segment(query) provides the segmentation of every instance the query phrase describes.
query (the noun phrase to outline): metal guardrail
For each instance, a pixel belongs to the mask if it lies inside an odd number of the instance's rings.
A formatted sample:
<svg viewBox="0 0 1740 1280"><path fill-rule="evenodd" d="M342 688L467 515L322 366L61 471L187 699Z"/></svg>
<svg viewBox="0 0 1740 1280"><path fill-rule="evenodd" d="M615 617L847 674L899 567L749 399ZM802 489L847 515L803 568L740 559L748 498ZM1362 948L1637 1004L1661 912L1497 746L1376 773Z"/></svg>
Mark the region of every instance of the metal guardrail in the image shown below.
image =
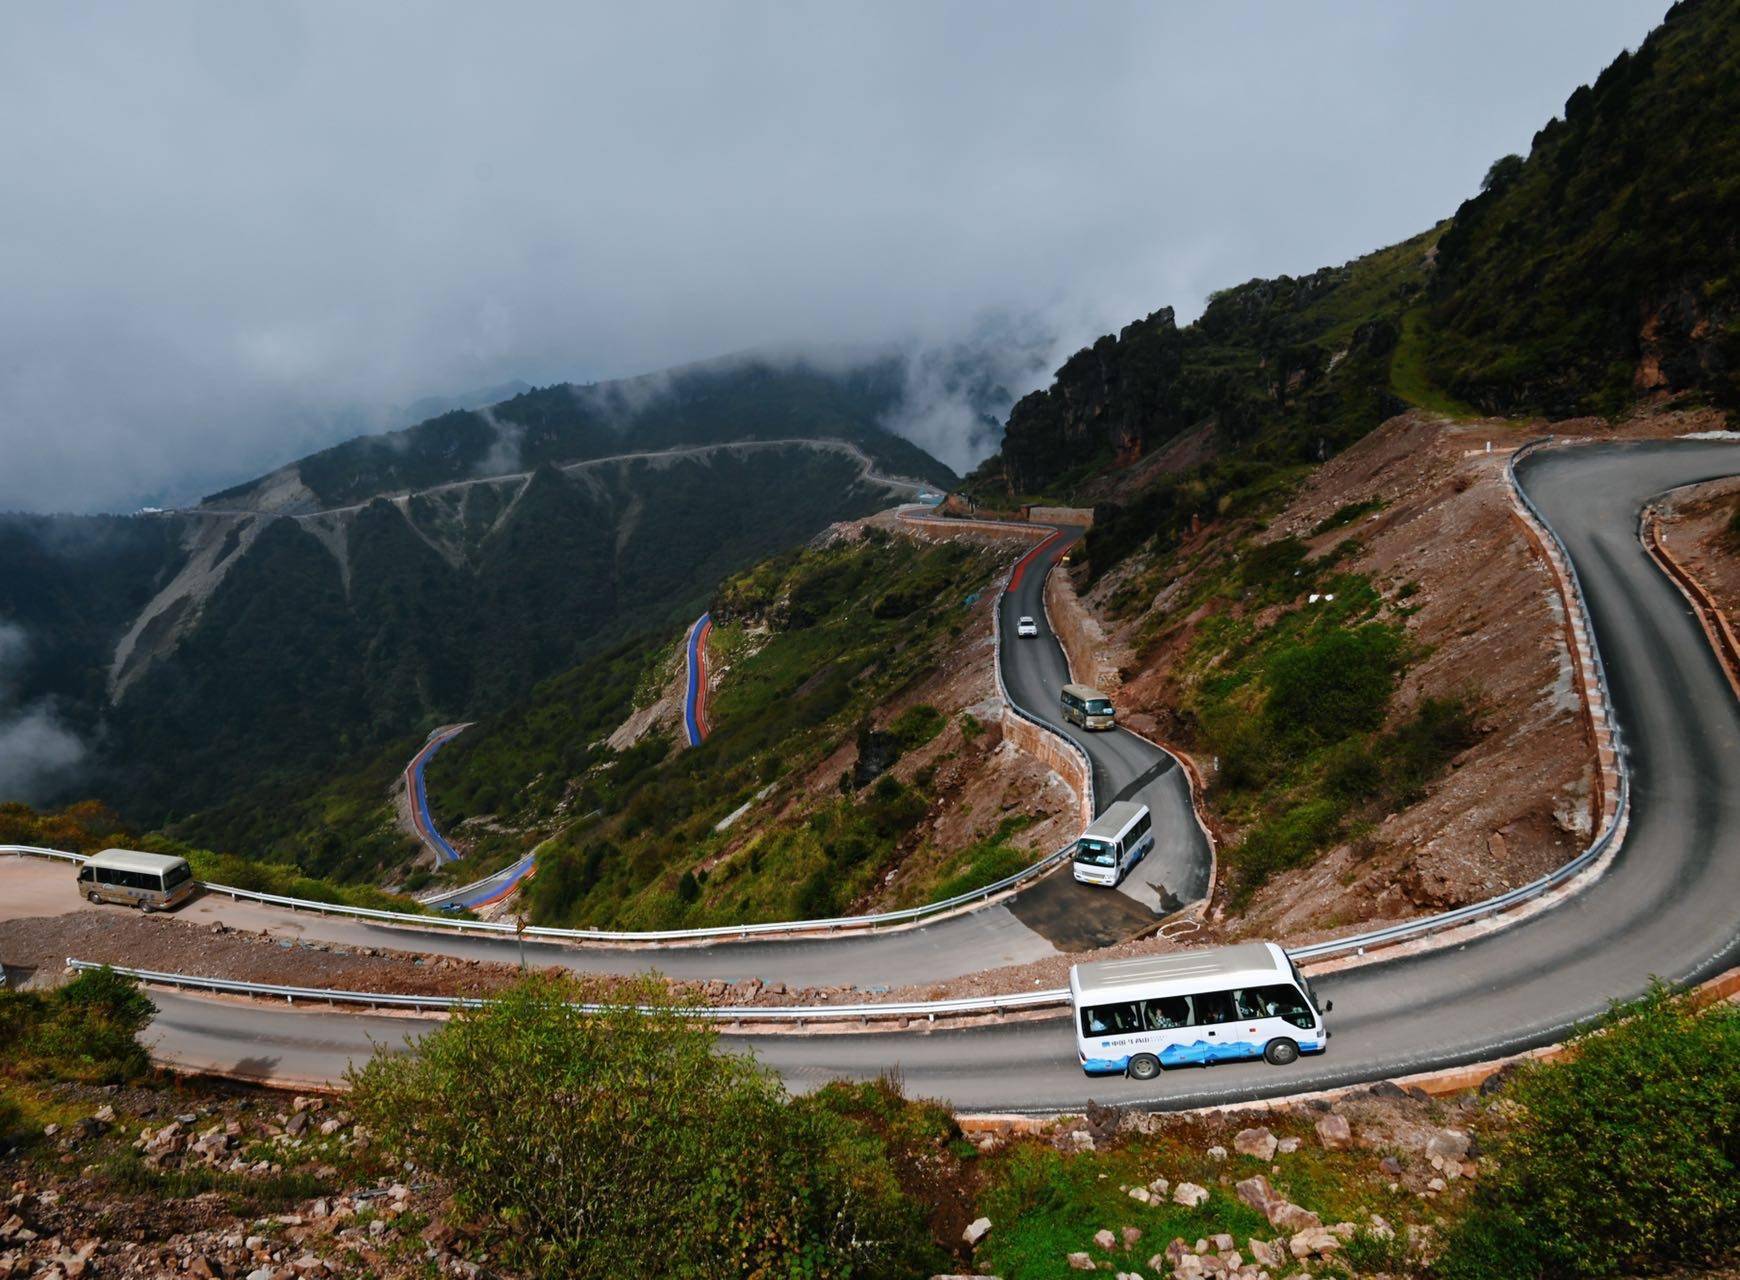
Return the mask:
<svg viewBox="0 0 1740 1280"><path fill-rule="evenodd" d="M1603 699L1601 718L1614 738L1618 797L1600 835L1577 857L1524 886L1468 906L1376 930L1292 949L1293 959L1305 961L1370 949L1460 925L1523 903L1571 879L1606 853L1614 844L1629 808L1630 776L1617 725L1611 719L1611 689L1596 640L1582 585L1565 545L1515 477L1516 460L1552 441L1551 437L1529 441L1507 461L1507 481L1562 557ZM1068 1002L1067 989L894 1005L819 1006L755 1009L754 1020L809 1020L884 1017L923 1017L1052 1005ZM1070 846L994 885L941 903L875 916L627 935L578 930L526 929L526 935L649 940L724 937L773 932L816 931L858 923L911 919L1008 888L1067 854ZM464 1003L462 998L409 997L282 987L119 969L142 979L211 990L327 1001L434 1007L439 1000L451 1007ZM208 889L258 901L371 918L394 919L511 934L513 925L413 916L361 908L338 907L212 885ZM0 851L83 861L82 855L23 846L0 846ZM742 1009L696 1011L716 1017L750 1020ZM999 646L998 687L1011 707L1002 685ZM68 959L71 967L97 967Z"/></svg>
<svg viewBox="0 0 1740 1280"><path fill-rule="evenodd" d="M1069 1001L1067 989L924 1002L813 1006L730 1006L679 1008L676 1012L713 1021L756 1022L865 1021L871 1019L934 1019L940 1016L980 1013L999 1014L1014 1009L1041 1008ZM65 967L76 972L105 968L148 984L191 990L325 1004L352 1004L372 1007L441 1011L484 1007L491 998L370 992L291 986L114 966L68 957ZM621 1006L576 1003L575 1008L585 1012L600 1012ZM652 1006L635 1006L641 1012L651 1012Z"/></svg>

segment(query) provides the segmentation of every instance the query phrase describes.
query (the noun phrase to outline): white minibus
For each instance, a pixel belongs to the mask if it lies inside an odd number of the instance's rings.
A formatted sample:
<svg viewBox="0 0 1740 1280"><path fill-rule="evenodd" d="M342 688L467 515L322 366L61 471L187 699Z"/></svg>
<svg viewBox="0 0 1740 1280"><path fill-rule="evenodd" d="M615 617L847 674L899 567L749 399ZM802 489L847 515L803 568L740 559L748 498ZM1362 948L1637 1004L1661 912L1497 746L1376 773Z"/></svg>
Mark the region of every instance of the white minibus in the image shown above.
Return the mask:
<svg viewBox="0 0 1740 1280"><path fill-rule="evenodd" d="M1080 882L1110 886L1117 885L1125 873L1152 849L1155 843L1150 812L1145 805L1128 801L1119 801L1112 804L1089 825L1077 841L1072 856L1074 879Z"/></svg>
<svg viewBox="0 0 1740 1280"><path fill-rule="evenodd" d="M169 909L192 896L198 885L185 858L119 849L107 849L85 860L78 873L78 886L92 903L110 902L137 906L146 911Z"/></svg>
<svg viewBox="0 0 1740 1280"><path fill-rule="evenodd" d="M1136 1080L1152 1080L1165 1068L1262 1057L1276 1066L1293 1063L1301 1053L1322 1052L1329 1036L1322 1015L1332 1009L1333 1001L1320 1006L1307 981L1280 946L1265 941L1131 959L1072 966L1070 988L1079 1060L1088 1075L1124 1074Z"/></svg>
<svg viewBox="0 0 1740 1280"><path fill-rule="evenodd" d="M1073 683L1063 686L1060 696L1060 708L1062 716L1066 721L1090 730L1109 730L1115 727L1115 711L1110 698L1100 691L1088 686Z"/></svg>

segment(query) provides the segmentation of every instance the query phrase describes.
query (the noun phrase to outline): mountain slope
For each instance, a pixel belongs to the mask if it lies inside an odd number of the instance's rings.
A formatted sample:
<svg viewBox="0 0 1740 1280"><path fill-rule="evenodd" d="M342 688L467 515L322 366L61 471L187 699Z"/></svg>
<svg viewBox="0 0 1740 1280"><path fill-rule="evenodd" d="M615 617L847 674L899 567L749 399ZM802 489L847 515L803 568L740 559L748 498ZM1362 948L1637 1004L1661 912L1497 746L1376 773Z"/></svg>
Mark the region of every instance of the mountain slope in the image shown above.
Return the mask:
<svg viewBox="0 0 1740 1280"><path fill-rule="evenodd" d="M1462 205L1441 242L1429 316L1434 330L1430 369L1454 393L1494 412L1540 411L1555 416L1619 410L1641 392L1695 391L1740 408L1740 128L1740 7L1731 0L1683 0L1635 53L1621 53L1596 81L1570 95L1563 114L1536 133L1528 157L1507 156L1493 165L1482 192Z"/></svg>
<svg viewBox="0 0 1740 1280"><path fill-rule="evenodd" d="M637 629L670 623L699 608L712 584L732 569L809 536L832 520L870 511L888 501L887 491L861 480L861 463L842 451L797 447L724 448L669 459L601 462L570 473L545 464L526 478L400 502L379 499L342 513L267 520L231 569L187 612L192 621L129 682L107 717L117 749L107 767L104 790L131 812L160 819L210 807L275 776L327 770L333 760L438 722L479 714L523 696L540 680ZM222 843L233 833L221 826L195 825L197 838Z"/></svg>

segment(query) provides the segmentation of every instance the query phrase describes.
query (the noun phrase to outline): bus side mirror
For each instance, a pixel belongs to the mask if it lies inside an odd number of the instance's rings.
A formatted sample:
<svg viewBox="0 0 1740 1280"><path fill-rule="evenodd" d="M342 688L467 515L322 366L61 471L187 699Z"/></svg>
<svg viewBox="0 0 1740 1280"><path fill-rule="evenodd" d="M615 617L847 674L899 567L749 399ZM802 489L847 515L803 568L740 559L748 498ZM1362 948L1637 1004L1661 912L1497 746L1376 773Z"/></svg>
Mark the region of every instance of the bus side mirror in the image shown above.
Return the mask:
<svg viewBox="0 0 1740 1280"><path fill-rule="evenodd" d="M1332 999L1325 1002L1322 1010L1326 1013L1332 1012L1334 1008L1334 1003Z"/></svg>

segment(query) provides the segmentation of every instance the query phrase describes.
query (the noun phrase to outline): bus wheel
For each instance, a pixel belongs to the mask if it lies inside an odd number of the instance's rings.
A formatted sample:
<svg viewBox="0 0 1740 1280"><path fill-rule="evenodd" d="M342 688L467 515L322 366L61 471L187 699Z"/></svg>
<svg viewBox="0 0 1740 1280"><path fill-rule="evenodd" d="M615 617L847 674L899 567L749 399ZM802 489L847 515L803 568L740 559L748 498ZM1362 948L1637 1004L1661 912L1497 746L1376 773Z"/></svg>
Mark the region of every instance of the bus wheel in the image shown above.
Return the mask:
<svg viewBox="0 0 1740 1280"><path fill-rule="evenodd" d="M87 892L87 899L93 904L101 905L102 900L101 894L94 890Z"/></svg>
<svg viewBox="0 0 1740 1280"><path fill-rule="evenodd" d="M1299 1056L1299 1048L1295 1042L1286 1038L1278 1038L1268 1043L1264 1053L1265 1060L1272 1064L1284 1066L1295 1062Z"/></svg>
<svg viewBox="0 0 1740 1280"><path fill-rule="evenodd" d="M1127 1073L1130 1078L1144 1081L1153 1080L1161 1074L1161 1064L1155 1056L1148 1054L1138 1054L1131 1059L1127 1068Z"/></svg>

